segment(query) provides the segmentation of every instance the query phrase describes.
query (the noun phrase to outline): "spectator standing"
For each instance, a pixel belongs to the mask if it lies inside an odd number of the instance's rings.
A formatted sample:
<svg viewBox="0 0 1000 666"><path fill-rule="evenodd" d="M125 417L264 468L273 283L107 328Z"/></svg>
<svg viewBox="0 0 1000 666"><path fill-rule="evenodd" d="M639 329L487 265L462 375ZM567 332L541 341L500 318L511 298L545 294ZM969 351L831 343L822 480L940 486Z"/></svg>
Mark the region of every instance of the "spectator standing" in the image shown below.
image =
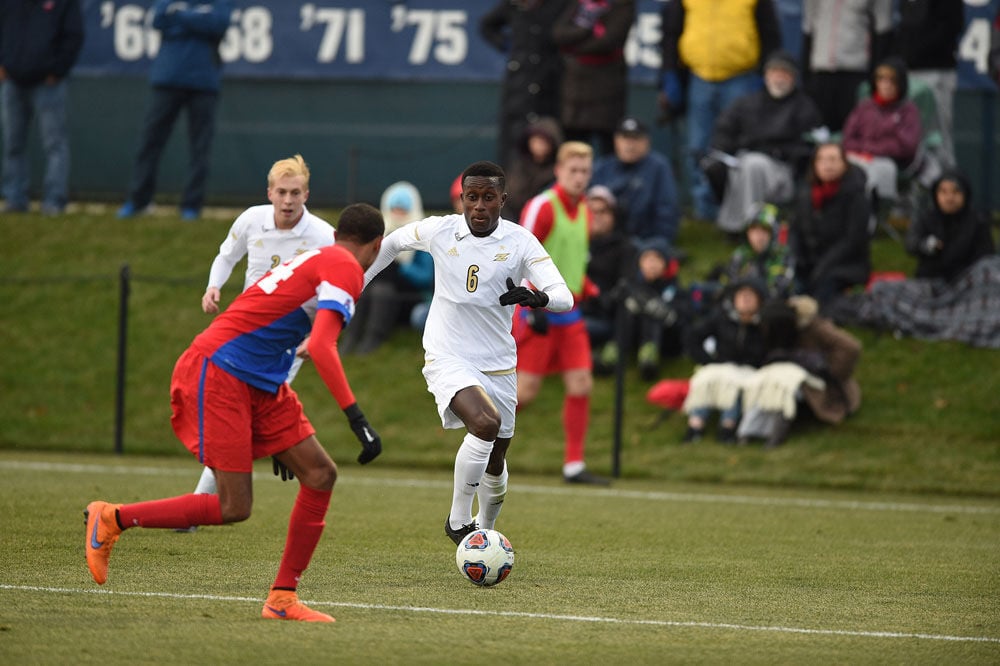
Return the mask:
<svg viewBox="0 0 1000 666"><path fill-rule="evenodd" d="M959 171L951 170L944 173L934 184L931 190L932 205L916 218L908 231L905 243L907 251L918 259L914 277L951 281L963 273L979 259L994 254L994 243L988 221L982 218L971 206L972 191L967 178Z"/></svg>
<svg viewBox="0 0 1000 666"><path fill-rule="evenodd" d="M498 129L497 159L504 168L510 171L516 156L517 143L525 127L543 117L559 118L562 63L552 36L552 29L556 19L571 0L501 0L481 18L479 26L480 36L506 57L506 68L501 91L500 114Z"/></svg>
<svg viewBox="0 0 1000 666"><path fill-rule="evenodd" d="M802 30L805 91L816 101L826 127L832 132L839 132L857 100L859 86L867 80L874 65L888 55L892 38L892 0L803 0Z"/></svg>
<svg viewBox="0 0 1000 666"><path fill-rule="evenodd" d="M517 143L517 151L508 170L508 198L504 205L504 214L509 219L518 220L526 202L552 184L554 177L553 171L558 147L563 143L562 132L556 120L550 117L543 117L527 125Z"/></svg>
<svg viewBox="0 0 1000 666"><path fill-rule="evenodd" d="M955 162L953 135L953 104L957 81L957 48L964 26L964 3L951 0L909 0L899 3L900 20L894 39L894 44L898 45L898 51L909 69L910 79L924 83L932 92L934 96L941 141L937 154L944 166L953 166Z"/></svg>
<svg viewBox="0 0 1000 666"><path fill-rule="evenodd" d="M635 242L658 237L673 245L679 226L679 212L678 189L671 164L664 154L652 150L648 127L636 117L626 117L618 123L614 136L614 153L600 158L595 163L592 184L606 186L615 196L617 203L617 219L623 232Z"/></svg>
<svg viewBox="0 0 1000 666"><path fill-rule="evenodd" d="M596 138L599 155L606 155L612 153L614 128L626 112L628 69L624 56L624 46L636 15L635 0L576 0L567 6L554 25L553 38L563 55L564 69L561 98L561 123L566 139L591 143Z"/></svg>
<svg viewBox="0 0 1000 666"><path fill-rule="evenodd" d="M867 284L871 271L869 227L871 208L864 171L847 161L842 147L836 143L823 143L816 148L807 180L800 192L789 233L789 241L800 291L812 296L823 306L827 305L847 287Z"/></svg>
<svg viewBox="0 0 1000 666"><path fill-rule="evenodd" d="M709 184L697 165L709 145L717 116L736 99L761 87L760 66L781 44L780 26L773 0L737 0L718 3L701 0L677 0L665 3L662 9L662 52L660 104L663 111L676 115L679 109L686 109L687 153L686 165L691 183L691 194L695 217L704 220L716 220L717 204Z"/></svg>
<svg viewBox="0 0 1000 666"><path fill-rule="evenodd" d="M702 162L720 204L717 222L720 229L734 237L740 235L754 207L762 201L789 202L794 196L796 182L804 172L813 147L808 134L821 125L821 117L812 99L796 86L798 69L792 57L784 51L776 51L768 57L764 67L765 88L740 97L724 110L717 119L711 142L711 150Z"/></svg>
<svg viewBox="0 0 1000 666"><path fill-rule="evenodd" d="M50 0L46 2L0 2L0 111L3 127L3 160L2 193L5 200L5 213L28 211L30 174L28 155L29 134L32 121L37 114L46 163L41 206L44 215L60 215L67 205L70 156L68 125L68 76L81 50L84 38L83 20L79 0Z"/></svg>
<svg viewBox="0 0 1000 666"><path fill-rule="evenodd" d="M187 113L189 148L189 170L180 203L180 217L186 221L199 218L204 203L221 77L222 63L218 48L228 28L233 7L230 0L202 0L196 3L172 0L156 0L152 25L161 32L162 41L150 72L152 93L142 127L127 200L117 213L120 218L133 217L146 211L154 196L160 158L179 115L183 110Z"/></svg>
<svg viewBox="0 0 1000 666"><path fill-rule="evenodd" d="M585 298L587 289L586 268L590 216L584 195L592 174L593 150L589 144L570 140L560 147L555 168L556 184L527 203L520 224L533 234L548 253L574 298L574 306L566 312L544 315L538 310L519 309L514 320L514 336L517 343L517 402L520 410L536 399L546 374L561 373L565 391L562 419L565 436L563 475L566 482L575 483L608 484L608 479L590 473L586 468L584 450L589 421L590 397L593 384L591 348L581 311L577 304Z"/></svg>

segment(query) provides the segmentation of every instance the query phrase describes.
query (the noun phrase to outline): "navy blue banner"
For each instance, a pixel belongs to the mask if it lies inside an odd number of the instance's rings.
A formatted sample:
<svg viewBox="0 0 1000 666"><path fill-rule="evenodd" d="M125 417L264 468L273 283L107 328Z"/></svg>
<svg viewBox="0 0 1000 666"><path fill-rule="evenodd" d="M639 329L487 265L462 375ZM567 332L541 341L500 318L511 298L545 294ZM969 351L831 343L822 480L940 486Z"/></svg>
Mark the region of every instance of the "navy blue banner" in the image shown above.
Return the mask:
<svg viewBox="0 0 1000 666"><path fill-rule="evenodd" d="M230 28L220 48L227 77L298 79L385 79L408 80L498 80L504 71L504 58L478 36L478 19L493 6L493 0L353 0L306 2L295 0L236 0ZM159 47L159 32L150 27L152 0L84 0L86 42L75 73L87 76L129 75L144 76ZM1000 0L965 0L967 27L960 44L959 86L963 88L993 88L986 66L992 17ZM638 17L625 52L631 67L633 82L653 83L660 60L659 0L640 0ZM798 53L800 0L775 0L782 18L785 46Z"/></svg>

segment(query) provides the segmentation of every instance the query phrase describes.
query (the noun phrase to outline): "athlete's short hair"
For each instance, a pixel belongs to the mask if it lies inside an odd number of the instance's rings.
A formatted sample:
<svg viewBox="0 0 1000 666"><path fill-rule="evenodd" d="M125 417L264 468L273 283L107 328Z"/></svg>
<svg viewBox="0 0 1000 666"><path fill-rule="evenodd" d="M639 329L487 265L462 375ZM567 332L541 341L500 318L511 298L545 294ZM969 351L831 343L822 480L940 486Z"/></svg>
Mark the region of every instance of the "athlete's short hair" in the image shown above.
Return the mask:
<svg viewBox="0 0 1000 666"><path fill-rule="evenodd" d="M556 163L560 164L569 159L582 157L592 159L594 152L592 146L586 143L579 141L567 141L560 145L556 157Z"/></svg>
<svg viewBox="0 0 1000 666"><path fill-rule="evenodd" d="M478 177L494 178L498 179L498 189L505 192L506 186L506 178L504 170L498 164L488 161L479 161L468 166L463 172L461 178L464 191L464 183L467 177L473 176Z"/></svg>
<svg viewBox="0 0 1000 666"><path fill-rule="evenodd" d="M381 212L377 208L366 203L357 203L345 207L341 212L336 231L337 241L348 240L364 245L384 235L385 229L384 219Z"/></svg>
<svg viewBox="0 0 1000 666"><path fill-rule="evenodd" d="M310 171L306 163L300 154L296 154L292 157L283 159L275 162L272 166L268 174L268 188L273 187L276 181L284 177L291 177L300 176L304 177L304 185L307 190L309 186Z"/></svg>

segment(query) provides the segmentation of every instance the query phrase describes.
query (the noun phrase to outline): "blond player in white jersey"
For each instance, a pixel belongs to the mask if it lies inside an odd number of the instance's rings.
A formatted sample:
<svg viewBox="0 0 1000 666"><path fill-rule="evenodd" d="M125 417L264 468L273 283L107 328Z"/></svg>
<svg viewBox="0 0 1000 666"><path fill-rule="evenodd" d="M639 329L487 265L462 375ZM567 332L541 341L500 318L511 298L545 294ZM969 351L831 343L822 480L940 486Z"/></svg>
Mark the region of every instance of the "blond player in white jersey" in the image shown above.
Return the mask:
<svg viewBox="0 0 1000 666"><path fill-rule="evenodd" d="M366 285L403 250L421 250L430 253L434 262L434 291L423 337L425 360L423 373L445 428L465 428L467 433L456 455L452 507L445 524L445 533L456 543L476 528L493 528L506 494L508 477L505 456L514 432L517 397L516 372L516 345L511 333L515 305L566 312L573 306L573 297L559 271L534 235L515 223L499 218L506 196L504 171L491 161L470 164L461 176L464 213L427 218L404 226L385 237L378 258L365 274ZM473 501L478 497L478 516L472 517ZM520 286L527 279L533 287Z"/></svg>
<svg viewBox="0 0 1000 666"><path fill-rule="evenodd" d="M335 231L330 224L308 211L305 206L309 192L309 169L301 155L297 155L275 162L269 171L267 197L271 204L250 207L237 217L212 264L207 287L201 301L203 311L210 314L218 313L222 287L228 281L235 266L246 256L247 264L243 290L252 285L268 271L302 253L334 243ZM216 494L215 478L211 469L205 467L194 492ZM292 381L301 366L306 349L303 342L289 373L288 382Z"/></svg>

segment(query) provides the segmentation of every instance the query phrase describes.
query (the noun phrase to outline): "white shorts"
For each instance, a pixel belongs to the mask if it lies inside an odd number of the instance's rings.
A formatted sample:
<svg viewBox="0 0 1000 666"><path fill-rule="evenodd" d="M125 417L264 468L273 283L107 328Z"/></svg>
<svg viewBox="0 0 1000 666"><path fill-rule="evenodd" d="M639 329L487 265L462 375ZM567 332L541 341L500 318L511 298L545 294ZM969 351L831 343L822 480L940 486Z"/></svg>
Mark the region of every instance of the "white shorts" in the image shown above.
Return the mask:
<svg viewBox="0 0 1000 666"><path fill-rule="evenodd" d="M517 400L517 378L514 369L495 372L484 372L470 365L462 359L453 357L427 359L422 371L429 391L434 397L443 427L447 429L465 428L464 424L450 408L450 402L459 390L473 386L480 386L493 402L502 418L498 438L510 438L514 435L515 415Z"/></svg>

